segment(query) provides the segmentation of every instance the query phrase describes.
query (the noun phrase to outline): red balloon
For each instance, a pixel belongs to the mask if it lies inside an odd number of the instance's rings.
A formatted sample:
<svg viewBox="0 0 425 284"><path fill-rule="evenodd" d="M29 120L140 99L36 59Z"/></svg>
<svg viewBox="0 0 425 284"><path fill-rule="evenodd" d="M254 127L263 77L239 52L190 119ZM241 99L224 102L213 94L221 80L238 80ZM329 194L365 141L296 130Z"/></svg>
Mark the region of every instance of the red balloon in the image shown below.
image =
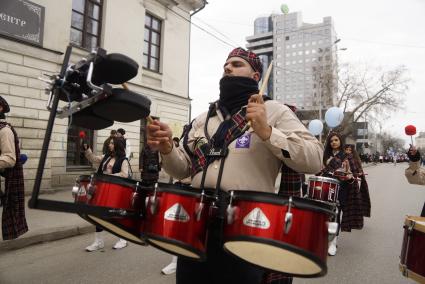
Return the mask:
<svg viewBox="0 0 425 284"><path fill-rule="evenodd" d="M86 135L84 131L80 131L79 133L79 137L81 138L85 138Z"/></svg>
<svg viewBox="0 0 425 284"><path fill-rule="evenodd" d="M406 135L410 135L411 136L416 134L416 127L412 125L408 125L405 127L405 131Z"/></svg>

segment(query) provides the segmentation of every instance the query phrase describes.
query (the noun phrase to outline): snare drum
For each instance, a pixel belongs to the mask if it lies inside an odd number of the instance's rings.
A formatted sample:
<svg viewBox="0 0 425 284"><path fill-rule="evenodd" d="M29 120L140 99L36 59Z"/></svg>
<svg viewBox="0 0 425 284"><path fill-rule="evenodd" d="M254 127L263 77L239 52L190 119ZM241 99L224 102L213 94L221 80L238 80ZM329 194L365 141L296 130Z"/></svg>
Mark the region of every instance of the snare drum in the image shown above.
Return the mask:
<svg viewBox="0 0 425 284"><path fill-rule="evenodd" d="M307 197L315 200L336 203L338 199L338 195L340 186L340 182L337 180L332 178L319 176L310 176L308 182Z"/></svg>
<svg viewBox="0 0 425 284"><path fill-rule="evenodd" d="M142 221L140 214L144 200L143 193L138 190L138 182L133 180L110 175L94 174L88 187L87 197L89 205L109 208L111 213L116 213L116 217L107 218L102 216L87 215L87 218L93 223L120 237L138 244L144 245L145 241L139 237L139 228Z"/></svg>
<svg viewBox="0 0 425 284"><path fill-rule="evenodd" d="M425 283L425 217L407 216L405 220L404 227L404 235L401 253L399 266L400 270L404 276L412 279L420 283Z"/></svg>
<svg viewBox="0 0 425 284"><path fill-rule="evenodd" d="M206 259L206 244L208 213L212 198L199 190L186 185L182 185L158 183L152 191L148 195L146 199L146 219L141 228L141 235L154 247L172 254L201 261Z"/></svg>
<svg viewBox="0 0 425 284"><path fill-rule="evenodd" d="M327 270L326 264L328 245L328 220L333 213L331 204L295 197L284 198L271 193L247 191L231 191L229 204L227 210L227 220L224 230L224 249L230 253L252 264L277 272L290 274L296 277L314 277L326 275Z"/></svg>

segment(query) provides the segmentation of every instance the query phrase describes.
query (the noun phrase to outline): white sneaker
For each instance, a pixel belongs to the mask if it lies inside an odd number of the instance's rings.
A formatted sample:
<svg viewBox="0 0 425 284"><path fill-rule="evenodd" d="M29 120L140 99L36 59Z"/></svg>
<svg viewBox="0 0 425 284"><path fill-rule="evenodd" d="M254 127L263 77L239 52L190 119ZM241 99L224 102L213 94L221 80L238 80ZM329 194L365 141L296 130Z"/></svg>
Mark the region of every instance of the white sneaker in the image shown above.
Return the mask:
<svg viewBox="0 0 425 284"><path fill-rule="evenodd" d="M87 250L85 251L91 252L104 248L104 242L100 240L95 240L93 244L90 245L85 248Z"/></svg>
<svg viewBox="0 0 425 284"><path fill-rule="evenodd" d="M176 272L177 265L177 261L174 261L174 257L172 261L170 264L163 268L161 272L166 275L168 275L172 274Z"/></svg>
<svg viewBox="0 0 425 284"><path fill-rule="evenodd" d="M127 241L123 239L119 239L115 244L113 247L113 249L120 249L124 248L128 245Z"/></svg>
<svg viewBox="0 0 425 284"><path fill-rule="evenodd" d="M331 256L335 256L337 251L337 238L339 237L335 236L333 240L330 243L329 241L328 254Z"/></svg>

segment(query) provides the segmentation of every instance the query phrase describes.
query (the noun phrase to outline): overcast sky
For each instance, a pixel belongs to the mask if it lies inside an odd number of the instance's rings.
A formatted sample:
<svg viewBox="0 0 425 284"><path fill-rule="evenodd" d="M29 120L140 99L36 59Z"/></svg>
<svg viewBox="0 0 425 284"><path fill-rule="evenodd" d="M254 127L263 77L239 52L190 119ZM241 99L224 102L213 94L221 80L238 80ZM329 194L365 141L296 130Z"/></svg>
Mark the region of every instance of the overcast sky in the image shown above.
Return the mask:
<svg viewBox="0 0 425 284"><path fill-rule="evenodd" d="M209 4L192 18L193 23L216 35L221 41L192 25L191 42L190 96L193 100L192 105L192 118L208 109L208 102L218 99L218 83L222 75L222 67L227 55L233 47L240 46L245 47L247 36L253 35L253 21L260 16L267 16L273 13L280 13L280 6L284 3L288 5L290 12L301 11L304 23L316 23L321 22L323 17L332 16L336 32L341 41L338 48L347 47L347 51L339 51L339 63L347 62L352 63L366 63L371 66L389 69L396 66L403 65L407 67L411 79L410 88L407 94L405 110L401 110L393 115L391 119L385 122L383 129L408 141L404 131L404 126L411 124L415 125L418 131L425 131L425 0L407 0L403 1L385 0L359 0L355 1L341 0L295 0L283 1L265 0L261 1L243 0L208 0Z"/></svg>

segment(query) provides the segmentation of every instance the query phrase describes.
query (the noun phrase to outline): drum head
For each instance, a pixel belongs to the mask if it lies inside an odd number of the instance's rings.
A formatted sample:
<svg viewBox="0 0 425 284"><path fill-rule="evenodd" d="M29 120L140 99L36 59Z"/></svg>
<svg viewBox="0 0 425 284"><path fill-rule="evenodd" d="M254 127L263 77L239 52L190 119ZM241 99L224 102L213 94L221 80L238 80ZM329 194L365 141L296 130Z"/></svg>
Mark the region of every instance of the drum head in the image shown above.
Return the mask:
<svg viewBox="0 0 425 284"><path fill-rule="evenodd" d="M176 240L170 239L165 238L157 236L148 236L147 239L148 243L157 248L164 251L169 253L175 255L201 261L205 260L206 256L202 252L198 251L184 243Z"/></svg>
<svg viewBox="0 0 425 284"><path fill-rule="evenodd" d="M72 124L89 129L96 130L103 129L113 125L114 122L112 120L102 117L96 115L92 112L91 107L89 107L85 109L72 115Z"/></svg>
<svg viewBox="0 0 425 284"><path fill-rule="evenodd" d="M96 217L92 215L89 215L86 217L96 225L101 227L106 230L119 237L140 245L146 245L146 242L142 239L137 236L135 232L134 234L130 232L129 232L128 228L124 228L123 226L116 223L110 220L106 220Z"/></svg>
<svg viewBox="0 0 425 284"><path fill-rule="evenodd" d="M242 240L234 240L225 242L224 249L228 252L248 262L260 267L283 273L291 274L297 277L315 277L324 275L327 271L326 263L324 263L318 258L302 250L293 247L289 245L273 244L270 240L262 242L245 240L241 239Z"/></svg>
<svg viewBox="0 0 425 284"><path fill-rule="evenodd" d="M137 74L139 66L138 66L137 62L125 55L117 53L110 53L105 56L95 63L92 80L94 84L99 85L106 83L115 84L121 84L126 82L135 77Z"/></svg>
<svg viewBox="0 0 425 284"><path fill-rule="evenodd" d="M109 119L116 121L123 122L130 122L142 119L147 117L150 113L150 109L151 101L146 97L140 94L127 90L120 88L114 88L112 91L112 95L105 99L101 101L97 104L93 105L93 112L97 115Z"/></svg>

